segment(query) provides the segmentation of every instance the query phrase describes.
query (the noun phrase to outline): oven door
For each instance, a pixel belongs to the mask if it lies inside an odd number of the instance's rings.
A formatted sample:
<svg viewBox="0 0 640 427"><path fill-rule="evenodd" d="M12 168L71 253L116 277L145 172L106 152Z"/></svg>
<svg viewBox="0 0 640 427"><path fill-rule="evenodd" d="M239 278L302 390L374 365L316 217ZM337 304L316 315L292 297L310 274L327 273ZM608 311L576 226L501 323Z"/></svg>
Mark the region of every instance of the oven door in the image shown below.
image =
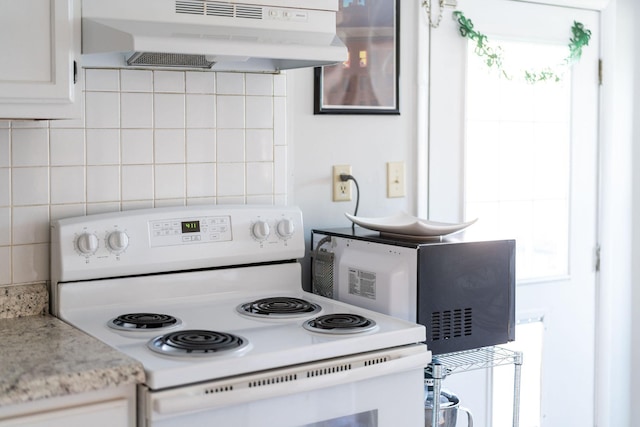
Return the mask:
<svg viewBox="0 0 640 427"><path fill-rule="evenodd" d="M160 391L151 391L141 386L139 404L139 426L167 427L191 425L209 425L255 427L338 427L346 426L373 427L424 426L424 368L430 361L430 354L422 344L408 346L290 367Z"/></svg>

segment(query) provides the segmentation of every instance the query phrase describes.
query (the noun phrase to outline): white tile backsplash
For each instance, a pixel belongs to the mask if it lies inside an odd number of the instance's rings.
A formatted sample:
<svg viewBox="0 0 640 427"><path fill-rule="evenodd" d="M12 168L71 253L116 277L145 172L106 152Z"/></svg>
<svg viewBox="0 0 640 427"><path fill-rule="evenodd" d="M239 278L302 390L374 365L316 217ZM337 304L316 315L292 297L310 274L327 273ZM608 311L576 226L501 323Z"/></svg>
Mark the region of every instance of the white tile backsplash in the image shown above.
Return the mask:
<svg viewBox="0 0 640 427"><path fill-rule="evenodd" d="M216 100L214 95L192 94L186 94L186 126L189 128L215 128L215 108Z"/></svg>
<svg viewBox="0 0 640 427"><path fill-rule="evenodd" d="M119 71L111 69L89 69L85 71L85 91L119 91L120 89Z"/></svg>
<svg viewBox="0 0 640 427"><path fill-rule="evenodd" d="M39 128L49 128L49 122L41 120L16 120L11 122L11 127L15 129L25 129L30 128L28 129Z"/></svg>
<svg viewBox="0 0 640 427"><path fill-rule="evenodd" d="M185 93L185 72L161 71L154 71L154 92L166 92Z"/></svg>
<svg viewBox="0 0 640 427"><path fill-rule="evenodd" d="M49 279L49 243L38 243L40 244L22 245L16 245L12 246L12 271L13 275L12 279L13 283L29 283L45 281Z"/></svg>
<svg viewBox="0 0 640 427"><path fill-rule="evenodd" d="M11 168L0 168L0 207L5 206L11 206Z"/></svg>
<svg viewBox="0 0 640 427"><path fill-rule="evenodd" d="M6 285L11 284L11 248L10 246L0 247L0 285Z"/></svg>
<svg viewBox="0 0 640 427"><path fill-rule="evenodd" d="M121 129L121 158L122 164L149 164L153 163L153 129Z"/></svg>
<svg viewBox="0 0 640 427"><path fill-rule="evenodd" d="M156 164L183 163L185 162L185 129L158 129L155 131L154 146L154 158Z"/></svg>
<svg viewBox="0 0 640 427"><path fill-rule="evenodd" d="M273 194L273 163L269 162L262 162L258 163L246 163L246 191L247 195L269 195Z"/></svg>
<svg viewBox="0 0 640 427"><path fill-rule="evenodd" d="M274 97L274 120L273 127L274 141L274 145L281 146L287 146L287 135L286 98L278 97Z"/></svg>
<svg viewBox="0 0 640 427"><path fill-rule="evenodd" d="M245 131L240 129L218 129L217 134L217 161L226 163L231 162L243 162L245 154Z"/></svg>
<svg viewBox="0 0 640 427"><path fill-rule="evenodd" d="M26 168L13 168L11 180L12 206L36 205L49 203L49 169L46 167L28 167Z"/></svg>
<svg viewBox="0 0 640 427"><path fill-rule="evenodd" d="M154 125L156 129L167 128L185 128L185 94L174 94L158 93L154 95Z"/></svg>
<svg viewBox="0 0 640 427"><path fill-rule="evenodd" d="M121 105L121 128L152 128L153 124L153 95L150 93L135 93L123 92L120 99Z"/></svg>
<svg viewBox="0 0 640 427"><path fill-rule="evenodd" d="M273 75L269 74L247 74L245 77L245 95L254 95L273 96Z"/></svg>
<svg viewBox="0 0 640 427"><path fill-rule="evenodd" d="M47 166L49 163L49 134L47 128L22 128L22 129L12 129L12 166Z"/></svg>
<svg viewBox="0 0 640 427"><path fill-rule="evenodd" d="M241 196L245 194L245 182L246 172L244 163L217 163L217 175L216 180L217 190L216 194L221 197L230 196Z"/></svg>
<svg viewBox="0 0 640 427"><path fill-rule="evenodd" d="M11 215L11 208L8 207L4 208L0 208L0 246L6 246L11 245L12 238Z"/></svg>
<svg viewBox="0 0 640 427"><path fill-rule="evenodd" d="M264 96L246 96L246 128L252 129L253 128L264 128L273 129L273 98Z"/></svg>
<svg viewBox="0 0 640 427"><path fill-rule="evenodd" d="M97 165L120 164L120 129L86 129L86 149L87 155L86 159L87 165Z"/></svg>
<svg viewBox="0 0 640 427"><path fill-rule="evenodd" d="M152 165L124 165L121 172L122 186L122 201L145 200L153 200L154 191L153 190L153 169Z"/></svg>
<svg viewBox="0 0 640 427"><path fill-rule="evenodd" d="M120 128L120 93L116 92L85 92L85 100L86 128Z"/></svg>
<svg viewBox="0 0 640 427"><path fill-rule="evenodd" d="M85 129L50 129L50 166L85 165Z"/></svg>
<svg viewBox="0 0 640 427"><path fill-rule="evenodd" d="M242 96L225 96L217 95L217 129L228 128L233 128L237 129L245 127L245 98Z"/></svg>
<svg viewBox="0 0 640 427"><path fill-rule="evenodd" d="M0 167L9 167L11 164L11 155L10 146L11 136L9 128L0 128Z"/></svg>
<svg viewBox="0 0 640 427"><path fill-rule="evenodd" d="M12 215L12 244L19 245L39 243L47 243L49 240L49 207L45 205L40 206L14 207Z"/></svg>
<svg viewBox="0 0 640 427"><path fill-rule="evenodd" d="M273 205L274 203L274 197L270 195L260 195L254 196L248 195L246 198L246 203L248 204L261 205Z"/></svg>
<svg viewBox="0 0 640 427"><path fill-rule="evenodd" d="M265 161L272 162L274 153L273 136L273 131L266 129L246 129L246 160L249 162L261 162Z"/></svg>
<svg viewBox="0 0 640 427"><path fill-rule="evenodd" d="M185 164L170 164L168 165L157 165L155 168L155 199L184 199L186 194L185 181Z"/></svg>
<svg viewBox="0 0 640 427"><path fill-rule="evenodd" d="M85 166L70 166L68 167L51 167L50 171L51 189L51 204L85 203Z"/></svg>
<svg viewBox="0 0 640 427"><path fill-rule="evenodd" d="M186 93L191 94L215 94L215 85L216 73L191 71L187 71L186 74Z"/></svg>
<svg viewBox="0 0 640 427"><path fill-rule="evenodd" d="M103 202L99 203L95 203L87 204L87 208L86 213L90 215L95 214L107 213L112 212L117 212L121 210L121 202Z"/></svg>
<svg viewBox="0 0 640 427"><path fill-rule="evenodd" d="M171 71L84 69L83 115L81 119L50 121L0 121L0 285L31 283L49 279L49 220L66 217L141 208L203 204L287 203L286 74L278 75Z"/></svg>
<svg viewBox="0 0 640 427"><path fill-rule="evenodd" d="M77 216L81 216L85 214L85 206L87 206L84 203L80 204L50 205L50 218L52 222L54 220Z"/></svg>
<svg viewBox="0 0 640 427"><path fill-rule="evenodd" d="M154 204L153 200L141 200L136 201L123 201L121 205L121 210L124 211L129 210L142 209L153 208Z"/></svg>
<svg viewBox="0 0 640 427"><path fill-rule="evenodd" d="M122 92L153 92L153 71L149 70L120 70L121 88Z"/></svg>
<svg viewBox="0 0 640 427"><path fill-rule="evenodd" d="M215 180L216 174L216 169L215 164L205 163L199 163L195 164L187 164L187 198L194 198L211 197L215 196L216 184Z"/></svg>
<svg viewBox="0 0 640 427"><path fill-rule="evenodd" d="M188 129L186 132L186 144L187 148L186 153L188 163L200 163L204 162L209 163L214 163L216 160L216 129Z"/></svg>
<svg viewBox="0 0 640 427"><path fill-rule="evenodd" d="M217 73L217 89L216 93L220 95L245 95L244 81L245 75L240 73Z"/></svg>
<svg viewBox="0 0 640 427"><path fill-rule="evenodd" d="M120 166L87 166L87 202L97 202L120 201Z"/></svg>

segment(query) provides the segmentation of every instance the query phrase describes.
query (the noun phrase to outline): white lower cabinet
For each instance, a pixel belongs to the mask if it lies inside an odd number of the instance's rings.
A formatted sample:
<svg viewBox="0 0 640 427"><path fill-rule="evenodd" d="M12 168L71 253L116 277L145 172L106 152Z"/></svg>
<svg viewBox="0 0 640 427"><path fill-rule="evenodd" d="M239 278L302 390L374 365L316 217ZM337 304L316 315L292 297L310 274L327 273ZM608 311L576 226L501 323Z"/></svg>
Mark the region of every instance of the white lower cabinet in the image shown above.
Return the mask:
<svg viewBox="0 0 640 427"><path fill-rule="evenodd" d="M0 0L0 55L2 62L0 69L0 119L67 119L80 117L81 111L79 100L81 89L78 79L81 74L79 66L81 29L80 22L80 0Z"/></svg>
<svg viewBox="0 0 640 427"><path fill-rule="evenodd" d="M0 427L135 427L136 421L136 414L135 385L125 387L58 398L47 399L0 408Z"/></svg>
<svg viewBox="0 0 640 427"><path fill-rule="evenodd" d="M117 400L109 402L93 404L56 410L17 418L13 420L9 420L9 425L23 427L51 427L55 426L74 427L87 427L85 426L100 427L127 426L127 404L126 400Z"/></svg>

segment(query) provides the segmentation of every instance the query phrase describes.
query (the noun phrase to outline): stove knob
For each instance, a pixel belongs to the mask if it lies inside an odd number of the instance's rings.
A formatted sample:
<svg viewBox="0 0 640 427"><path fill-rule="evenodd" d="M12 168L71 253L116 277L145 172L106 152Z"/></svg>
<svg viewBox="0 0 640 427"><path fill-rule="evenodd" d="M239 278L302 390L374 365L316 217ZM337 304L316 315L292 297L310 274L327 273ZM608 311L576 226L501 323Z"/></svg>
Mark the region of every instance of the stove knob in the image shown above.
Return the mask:
<svg viewBox="0 0 640 427"><path fill-rule="evenodd" d="M293 221L290 219L282 219L277 225L277 234L283 238L289 238L293 235L295 231L295 227Z"/></svg>
<svg viewBox="0 0 640 427"><path fill-rule="evenodd" d="M84 255L92 255L97 251L98 247L98 239L96 235L92 233L87 233L80 234L76 239L76 246L79 252Z"/></svg>
<svg viewBox="0 0 640 427"><path fill-rule="evenodd" d="M106 244L109 249L110 250L115 253L119 253L123 251L127 248L129 244L129 240L128 235L123 231L117 230L112 232L108 235L106 240Z"/></svg>
<svg viewBox="0 0 640 427"><path fill-rule="evenodd" d="M262 220L258 220L252 225L251 232L254 238L260 241L267 239L270 233L270 229L269 225L266 221Z"/></svg>

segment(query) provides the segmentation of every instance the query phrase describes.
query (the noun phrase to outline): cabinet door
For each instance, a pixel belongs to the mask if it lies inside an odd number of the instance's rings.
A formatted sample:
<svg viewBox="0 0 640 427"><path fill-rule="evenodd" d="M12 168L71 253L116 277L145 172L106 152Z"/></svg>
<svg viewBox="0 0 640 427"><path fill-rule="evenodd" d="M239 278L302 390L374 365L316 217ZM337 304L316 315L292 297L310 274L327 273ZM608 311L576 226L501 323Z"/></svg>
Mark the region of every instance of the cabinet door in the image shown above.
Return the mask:
<svg viewBox="0 0 640 427"><path fill-rule="evenodd" d="M0 425L4 425L16 427L95 427L130 426L129 421L128 404L126 399L120 399L112 401L97 403L45 412L9 419L4 421L0 421Z"/></svg>
<svg viewBox="0 0 640 427"><path fill-rule="evenodd" d="M80 52L80 0L0 0L0 55L3 64L0 68L0 118L29 118L46 119L79 117L81 111L75 96L80 90L79 85L75 83L77 66L76 61Z"/></svg>

